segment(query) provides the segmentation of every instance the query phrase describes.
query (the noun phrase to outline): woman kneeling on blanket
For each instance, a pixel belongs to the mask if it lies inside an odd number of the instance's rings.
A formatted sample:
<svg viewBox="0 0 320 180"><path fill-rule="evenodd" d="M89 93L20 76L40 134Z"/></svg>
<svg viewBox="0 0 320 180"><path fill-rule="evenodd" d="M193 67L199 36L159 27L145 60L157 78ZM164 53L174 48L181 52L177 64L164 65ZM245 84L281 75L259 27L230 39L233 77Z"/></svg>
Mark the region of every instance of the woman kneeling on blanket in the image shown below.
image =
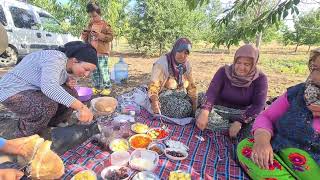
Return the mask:
<svg viewBox="0 0 320 180"><path fill-rule="evenodd" d="M85 122L93 120L93 114L83 103L76 99L77 93L75 89L76 81L73 77L82 77L89 76L92 71L96 69L97 59L96 51L91 45L78 41L68 43L56 50L44 50L35 52L25 56L19 64L1 78L0 83L0 102L10 110L16 114L19 119L18 126L14 136L17 137L32 135L38 133L43 130L48 126L55 126L70 119L73 109L79 111L79 120Z"/></svg>
<svg viewBox="0 0 320 180"><path fill-rule="evenodd" d="M309 68L311 72L306 82L289 88L286 93L279 97L276 101L272 103L270 107L259 115L254 123L253 128L254 139L245 139L238 145L237 152L241 165L252 179L275 179L282 180L294 179L313 180L320 177L320 101L319 97L320 91L320 48L312 51L309 62Z"/></svg>
<svg viewBox="0 0 320 180"><path fill-rule="evenodd" d="M187 58L191 50L191 42L186 38L182 38L177 40L170 52L163 56L158 60L154 63L151 76L151 81L148 88L148 94L150 98L151 104L152 109L155 114L159 114L161 109L162 114L172 118L183 118L190 117L195 111L197 107L197 91L192 75L192 70L190 62ZM187 95L185 92L186 89Z"/></svg>
<svg viewBox="0 0 320 180"><path fill-rule="evenodd" d="M251 45L248 44L241 47L236 51L233 64L231 66L227 65L220 68L214 76L208 89L203 103L201 107L201 111L197 111L196 115L197 119L197 126L202 130L206 128L210 129L227 128L230 121L231 125L229 128L229 135L232 137L236 137L240 130L243 123L249 123L264 109L266 98L268 85L267 84L267 77L256 68L259 56L259 53L257 49Z"/></svg>

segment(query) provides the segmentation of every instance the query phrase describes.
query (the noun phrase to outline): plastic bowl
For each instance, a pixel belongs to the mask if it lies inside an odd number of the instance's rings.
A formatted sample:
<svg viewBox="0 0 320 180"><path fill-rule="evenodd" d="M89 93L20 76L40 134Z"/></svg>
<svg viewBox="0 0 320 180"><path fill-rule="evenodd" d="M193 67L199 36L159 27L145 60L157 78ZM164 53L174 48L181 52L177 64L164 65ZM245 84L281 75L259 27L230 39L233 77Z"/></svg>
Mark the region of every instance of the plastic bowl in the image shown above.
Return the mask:
<svg viewBox="0 0 320 180"><path fill-rule="evenodd" d="M110 150L114 151L112 152L121 151L126 151L130 149L130 147L129 143L126 139L120 138L119 139L115 139L110 142L109 146ZM115 147L120 143L127 145L125 146L127 147L122 146L124 147Z"/></svg>
<svg viewBox="0 0 320 180"><path fill-rule="evenodd" d="M119 170L121 168L125 169L128 175L128 177L126 178L120 179L123 180L128 180L131 175L132 175L133 171L127 167L123 166L110 166L106 168L101 172L101 175L102 179L107 180L109 180L105 177L108 175L111 175L109 174L113 171Z"/></svg>
<svg viewBox="0 0 320 180"><path fill-rule="evenodd" d="M116 152L113 152L111 155L111 164L115 166L126 166L128 163L130 159L130 153L126 151L120 151Z"/></svg>
<svg viewBox="0 0 320 180"><path fill-rule="evenodd" d="M130 167L139 171L152 171L157 167L159 160L159 156L156 152L148 150L140 149L135 149L131 154L129 162Z"/></svg>
<svg viewBox="0 0 320 180"><path fill-rule="evenodd" d="M92 180L97 180L97 178L96 173L91 170L85 170L81 171L76 174L70 179L72 180L83 179L80 177L79 176L86 174L85 176L87 177L87 175L91 176L92 178Z"/></svg>
<svg viewBox="0 0 320 180"><path fill-rule="evenodd" d="M85 87L75 87L76 90L78 95L78 99L83 102L88 101L90 100L93 94L93 92L91 88Z"/></svg>
<svg viewBox="0 0 320 180"><path fill-rule="evenodd" d="M151 142L153 143L150 143L147 149L150 150L154 151L152 150L155 146L156 147L161 151L157 152L159 156L163 155L164 153L164 151L166 147L164 144L155 142ZM154 152L156 152L155 150Z"/></svg>
<svg viewBox="0 0 320 180"><path fill-rule="evenodd" d="M136 149L146 149L152 141L152 139L149 135L143 134L138 134L131 136L129 139L129 143L131 147L131 148ZM141 146L137 147L133 145L133 141L139 139L137 138L146 139L149 141L145 143L139 143L140 145Z"/></svg>
<svg viewBox="0 0 320 180"><path fill-rule="evenodd" d="M99 98L95 98L91 100L91 106L96 115L107 115L112 114L115 110L118 104L118 102L115 98L111 97L97 97ZM101 100L105 101L104 102L108 107L108 111L103 111L105 112L98 111L95 107L95 103Z"/></svg>

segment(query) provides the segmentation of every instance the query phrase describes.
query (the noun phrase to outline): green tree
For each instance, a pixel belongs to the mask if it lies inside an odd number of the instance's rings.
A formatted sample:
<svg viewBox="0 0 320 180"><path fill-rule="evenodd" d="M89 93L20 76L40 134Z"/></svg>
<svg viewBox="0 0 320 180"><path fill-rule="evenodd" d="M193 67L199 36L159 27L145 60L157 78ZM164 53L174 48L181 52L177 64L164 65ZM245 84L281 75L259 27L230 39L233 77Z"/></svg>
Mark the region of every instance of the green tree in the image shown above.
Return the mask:
<svg viewBox="0 0 320 180"><path fill-rule="evenodd" d="M263 11L259 13L250 20L247 26L240 27L240 30L233 39L241 40L242 39L247 39L248 37L259 36L261 40L260 34L268 27L274 24L278 25L279 21L287 17L289 13L294 14L299 14L299 10L298 10L297 6L300 2L300 0L277 0L276 4L270 9ZM235 0L235 1L232 7L224 12L225 14L222 19L217 20L216 26L217 24L223 28L228 27L228 23L234 23L235 19L236 19L245 15L252 9L256 7L261 7L262 0ZM184 0L189 4L190 9L194 9L200 5L203 4L209 3L209 0ZM226 41L231 43L234 41Z"/></svg>
<svg viewBox="0 0 320 180"><path fill-rule="evenodd" d="M88 16L86 12L86 6L89 0L71 0L66 4L63 5L55 0L29 0L28 2L39 7L41 7L50 13L56 18L60 21L65 30L76 36L80 36L81 32L87 25L89 21ZM126 32L128 27L128 21L127 14L125 10L130 0L96 0L99 4L101 8L102 13L102 17L111 25L116 37L124 36L124 32Z"/></svg>
<svg viewBox="0 0 320 180"><path fill-rule="evenodd" d="M130 17L130 34L128 38L129 44L137 50L147 54L153 54L157 53L161 54L172 46L172 43L179 37L187 37L192 40L201 40L201 34L202 30L201 28L206 26L204 19L207 17L204 10L198 10L190 12L185 2L178 0L173 0L169 1L165 0L137 0L132 10L131 9L132 14Z"/></svg>
<svg viewBox="0 0 320 180"><path fill-rule="evenodd" d="M297 20L294 21L294 30L290 30L289 28L285 28L283 31L283 42L285 45L290 44L295 44L296 46L295 52L297 51L298 47L302 45L306 45L309 46L309 52L310 48L310 46L315 45L320 43L320 10L316 10L318 11L313 11L303 15L299 16Z"/></svg>

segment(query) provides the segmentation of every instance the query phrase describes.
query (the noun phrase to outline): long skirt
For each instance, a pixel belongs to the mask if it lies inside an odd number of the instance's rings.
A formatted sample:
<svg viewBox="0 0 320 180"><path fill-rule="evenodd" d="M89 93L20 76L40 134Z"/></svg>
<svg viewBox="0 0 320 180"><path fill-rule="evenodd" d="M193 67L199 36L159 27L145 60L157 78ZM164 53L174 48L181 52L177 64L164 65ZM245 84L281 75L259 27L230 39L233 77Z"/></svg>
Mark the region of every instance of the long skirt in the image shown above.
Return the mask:
<svg viewBox="0 0 320 180"><path fill-rule="evenodd" d="M310 155L306 152L302 150L294 148L287 148L280 151L281 152L274 153L274 158L273 165L269 165L269 169L260 169L251 159L252 148L255 140L251 138L242 140L237 147L237 154L240 164L247 174L254 180L262 180L260 179L269 180L288 180L292 179L311 180L319 179L320 175L320 167Z"/></svg>
<svg viewBox="0 0 320 180"><path fill-rule="evenodd" d="M229 128L230 124L230 122L234 122L234 119L238 119L236 118L239 117L246 111L243 110L235 109L222 106L215 105L211 112L209 113L208 120L208 124L207 129L215 130L220 129L225 129ZM201 109L197 109L196 116L197 118L200 113Z"/></svg>
<svg viewBox="0 0 320 180"><path fill-rule="evenodd" d="M191 98L182 90L166 90L162 92L161 92L159 96L159 100L161 105L161 114L171 118L182 118L191 117L192 115L192 107Z"/></svg>
<svg viewBox="0 0 320 180"><path fill-rule="evenodd" d="M28 136L39 133L43 130L48 126L56 126L60 123L65 122L71 119L72 114L73 110L65 106L54 101L48 97L39 90L26 90L12 96L5 100L2 104L16 115L18 119L18 127L14 133L14 137L19 137ZM75 89L71 89L64 85L63 84L64 89L68 92L74 97L78 97L77 93Z"/></svg>
<svg viewBox="0 0 320 180"><path fill-rule="evenodd" d="M108 61L109 57L105 55L101 55L103 56L98 56L98 65L95 71L93 72L92 77L92 83L94 88L101 89L109 88L111 87L111 83L109 74Z"/></svg>

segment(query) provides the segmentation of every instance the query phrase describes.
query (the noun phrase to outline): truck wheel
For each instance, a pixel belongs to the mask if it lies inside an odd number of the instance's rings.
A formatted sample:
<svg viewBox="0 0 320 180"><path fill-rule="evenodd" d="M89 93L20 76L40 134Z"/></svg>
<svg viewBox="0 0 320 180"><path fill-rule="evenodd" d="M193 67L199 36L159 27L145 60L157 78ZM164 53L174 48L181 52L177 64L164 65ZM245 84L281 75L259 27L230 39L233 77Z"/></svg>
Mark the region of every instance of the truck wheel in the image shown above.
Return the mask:
<svg viewBox="0 0 320 180"><path fill-rule="evenodd" d="M10 46L9 46L4 53L0 55L0 66L12 66L16 64L18 59L18 54L14 48Z"/></svg>

